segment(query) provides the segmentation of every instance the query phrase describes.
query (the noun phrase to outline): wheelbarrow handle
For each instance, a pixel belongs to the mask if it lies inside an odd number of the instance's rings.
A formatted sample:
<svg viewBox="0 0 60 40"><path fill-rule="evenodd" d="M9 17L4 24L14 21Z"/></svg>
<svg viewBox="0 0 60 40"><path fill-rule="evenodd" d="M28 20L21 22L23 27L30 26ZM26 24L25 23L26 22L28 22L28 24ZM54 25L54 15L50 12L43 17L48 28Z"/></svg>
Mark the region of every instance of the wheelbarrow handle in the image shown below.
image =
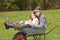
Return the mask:
<svg viewBox="0 0 60 40"><path fill-rule="evenodd" d="M46 33L47 34L48 34L52 31L57 27L60 26L60 24L59 24L55 26L51 29L51 30Z"/></svg>
<svg viewBox="0 0 60 40"><path fill-rule="evenodd" d="M54 23L54 21L51 21L47 23L47 26Z"/></svg>
<svg viewBox="0 0 60 40"><path fill-rule="evenodd" d="M60 24L57 25L60 26Z"/></svg>

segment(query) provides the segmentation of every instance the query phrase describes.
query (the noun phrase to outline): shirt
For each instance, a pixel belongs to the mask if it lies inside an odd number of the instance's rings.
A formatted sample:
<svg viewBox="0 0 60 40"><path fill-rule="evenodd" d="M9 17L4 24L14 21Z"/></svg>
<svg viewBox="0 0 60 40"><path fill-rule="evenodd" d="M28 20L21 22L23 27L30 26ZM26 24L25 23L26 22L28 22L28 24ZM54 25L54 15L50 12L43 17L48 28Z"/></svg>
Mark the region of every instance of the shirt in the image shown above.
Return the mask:
<svg viewBox="0 0 60 40"><path fill-rule="evenodd" d="M39 24L38 23L38 18L34 18L33 20L29 20L25 22L25 24L29 24L30 22L35 25Z"/></svg>

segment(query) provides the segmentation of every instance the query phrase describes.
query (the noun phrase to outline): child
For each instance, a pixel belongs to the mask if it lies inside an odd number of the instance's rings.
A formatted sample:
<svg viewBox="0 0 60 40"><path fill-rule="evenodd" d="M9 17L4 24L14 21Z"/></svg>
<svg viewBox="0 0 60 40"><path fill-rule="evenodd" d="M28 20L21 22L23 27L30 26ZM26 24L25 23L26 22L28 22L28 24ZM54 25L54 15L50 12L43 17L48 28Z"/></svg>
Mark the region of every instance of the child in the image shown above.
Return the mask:
<svg viewBox="0 0 60 40"><path fill-rule="evenodd" d="M34 13L33 12L30 16L30 20L24 21L19 22L18 26L20 26L26 24L33 23L31 24L37 25L38 23L38 19Z"/></svg>
<svg viewBox="0 0 60 40"><path fill-rule="evenodd" d="M16 28L21 27L23 27L21 26L27 24L31 23L35 25L39 24L38 23L38 19L34 13L32 13L30 17L30 20L26 21L22 21L17 23L12 22L14 23L8 22L10 21L4 22L4 24L7 30L8 29L14 27L14 28L18 27Z"/></svg>

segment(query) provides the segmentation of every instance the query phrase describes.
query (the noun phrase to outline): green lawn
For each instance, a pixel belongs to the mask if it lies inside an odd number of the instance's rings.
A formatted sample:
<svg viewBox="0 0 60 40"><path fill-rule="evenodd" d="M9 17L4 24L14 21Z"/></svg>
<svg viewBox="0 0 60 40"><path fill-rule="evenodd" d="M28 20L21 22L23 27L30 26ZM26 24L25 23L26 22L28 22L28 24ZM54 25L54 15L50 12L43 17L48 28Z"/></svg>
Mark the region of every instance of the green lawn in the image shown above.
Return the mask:
<svg viewBox="0 0 60 40"><path fill-rule="evenodd" d="M18 32L19 31L15 31L13 28L6 30L3 24L7 16L10 20L10 21L14 22L18 22L22 20L28 20L29 18L29 16L32 11L12 11L14 12L10 11L12 12L0 12L0 40L11 40L14 34ZM55 25L60 23L60 10L45 10L47 11L42 11L42 12L46 17L48 22L53 21L54 21L54 23L49 25L47 28L47 32ZM57 28L46 36L46 40L60 40L60 27L57 27ZM28 38L28 40L32 40L34 39L30 39L33 37L29 37L31 38ZM43 36L42 35L42 37L43 37ZM42 39L41 38L41 40L42 40Z"/></svg>

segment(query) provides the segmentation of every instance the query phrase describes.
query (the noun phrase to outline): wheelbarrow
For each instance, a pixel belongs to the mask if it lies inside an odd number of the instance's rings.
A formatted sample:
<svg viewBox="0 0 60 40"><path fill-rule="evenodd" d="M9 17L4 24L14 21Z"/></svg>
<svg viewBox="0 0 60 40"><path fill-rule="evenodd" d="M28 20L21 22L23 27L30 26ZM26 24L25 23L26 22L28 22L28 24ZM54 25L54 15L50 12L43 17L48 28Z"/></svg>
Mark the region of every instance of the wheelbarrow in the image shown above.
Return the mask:
<svg viewBox="0 0 60 40"><path fill-rule="evenodd" d="M40 40L41 39L41 35L45 36L44 37L44 40L45 40L47 34L48 34L52 31L57 27L60 26L60 24L56 25L51 29L51 30L46 33L47 32L42 33L44 32L41 33L40 34L38 29L28 28L20 29L20 32L17 32L12 39L13 40L27 40L27 37L31 37L31 35L34 39L35 40ZM49 22L48 25L50 24ZM37 32L35 31L38 30ZM38 37L37 38L37 36L38 36Z"/></svg>

